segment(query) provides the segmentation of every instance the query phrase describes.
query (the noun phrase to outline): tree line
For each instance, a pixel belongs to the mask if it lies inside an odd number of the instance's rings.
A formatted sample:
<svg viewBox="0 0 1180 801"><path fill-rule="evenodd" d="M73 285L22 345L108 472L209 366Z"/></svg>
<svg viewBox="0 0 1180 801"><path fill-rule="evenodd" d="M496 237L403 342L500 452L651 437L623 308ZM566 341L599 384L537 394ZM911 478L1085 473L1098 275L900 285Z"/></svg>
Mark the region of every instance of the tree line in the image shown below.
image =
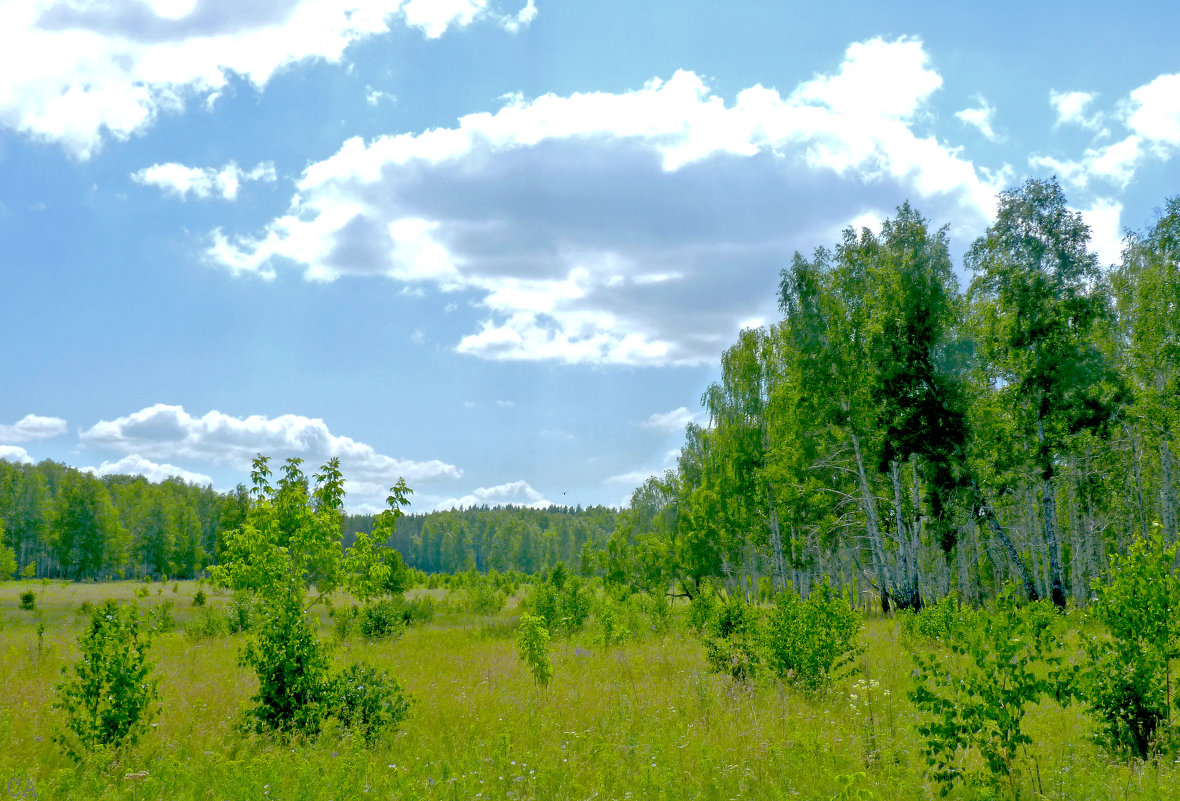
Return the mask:
<svg viewBox="0 0 1180 801"><path fill-rule="evenodd" d="M34 464L16 464L0 459L0 550L9 549L12 565L0 553L0 573L75 580L155 577L194 578L221 562L226 535L242 526L250 508L250 493L243 484L226 493L173 478L154 483L141 476L115 475L101 477L49 460ZM597 567L597 558L614 528L616 511L605 507L554 507L539 509L509 506L480 507L405 516L396 530L385 531L378 545L397 549L407 565L428 573L455 573L467 570L533 573L559 562L578 571L588 559ZM345 514L342 518L343 547L351 546L359 533L372 534L377 516Z"/></svg>
<svg viewBox="0 0 1180 801"><path fill-rule="evenodd" d="M876 232L848 228L835 246L796 256L781 273L778 323L744 331L721 358L721 378L703 393L708 425L689 425L676 467L637 488L607 547L607 577L649 587L672 586L691 597L711 578L751 591L760 579L806 591L825 577L892 607L917 609L950 593L980 603L1014 580L1027 597L1082 604L1108 569L1109 558L1159 527L1169 543L1177 539L1177 483L1174 439L1180 406L1180 200L1171 198L1148 230L1127 234L1120 263L1104 268L1090 246L1089 230L1055 181L1032 180L999 196L997 219L965 253L966 292L957 285L946 228L935 228L907 202Z"/></svg>

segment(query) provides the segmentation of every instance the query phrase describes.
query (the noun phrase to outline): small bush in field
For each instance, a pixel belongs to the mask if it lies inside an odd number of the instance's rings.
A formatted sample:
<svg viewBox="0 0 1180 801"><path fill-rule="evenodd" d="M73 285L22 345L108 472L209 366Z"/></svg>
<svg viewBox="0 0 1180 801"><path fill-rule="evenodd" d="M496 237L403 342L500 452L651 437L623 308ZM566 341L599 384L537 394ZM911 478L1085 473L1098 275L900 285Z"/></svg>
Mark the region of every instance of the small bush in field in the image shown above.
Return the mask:
<svg viewBox="0 0 1180 801"><path fill-rule="evenodd" d="M1106 625L1110 637L1094 638L1089 644L1090 667L1082 673L1080 685L1081 695L1100 721L1102 742L1113 751L1144 758L1174 738L1170 725L1176 694L1171 685L1172 665L1180 656L1180 581L1174 572L1177 544L1167 545L1159 527L1151 539L1134 541L1125 557L1112 556L1110 578L1106 584L1096 588L1097 600L1093 607L1095 615Z"/></svg>
<svg viewBox="0 0 1180 801"><path fill-rule="evenodd" d="M36 605L36 594L32 590L21 593L20 598L19 605L22 610L34 610Z"/></svg>
<svg viewBox="0 0 1180 801"><path fill-rule="evenodd" d="M422 624L429 623L434 619L436 608L435 600L430 595L423 595L405 602L403 606L403 618L407 625Z"/></svg>
<svg viewBox="0 0 1180 801"><path fill-rule="evenodd" d="M359 627L363 636L368 639L382 639L401 636L404 632L406 625L401 607L398 603L390 599L383 599L367 604L360 613L359 622Z"/></svg>
<svg viewBox="0 0 1180 801"><path fill-rule="evenodd" d="M151 666L146 660L147 641L140 638L138 614L134 608L120 608L111 600L96 608L87 628L79 637L80 658L71 670L63 667L64 678L57 686L55 707L65 711L67 731L54 736L55 741L75 760L79 761L102 750L134 741L151 719L150 706L158 696L155 679L150 678Z"/></svg>
<svg viewBox="0 0 1180 801"><path fill-rule="evenodd" d="M924 718L917 727L932 778L940 784L944 796L957 781L1000 793L1016 794L1020 754L1032 742L1021 726L1028 708L1048 695L1060 696L1060 647L1053 628L1042 625L1049 602L1039 601L1022 610L1016 601L1015 588L1010 586L998 599L995 611L981 616L980 626L964 630L962 638L950 641L950 653L914 654L917 670L911 699ZM977 754L983 770L969 768L975 762L963 756L970 752Z"/></svg>
<svg viewBox="0 0 1180 801"><path fill-rule="evenodd" d="M256 639L246 646L240 657L240 664L253 668L259 679L259 688L253 698L255 706L247 712L246 728L261 732L317 734L326 715L330 712L332 688L329 673L329 661L323 647L316 637L296 593L289 597L270 599L263 607Z"/></svg>
<svg viewBox="0 0 1180 801"><path fill-rule="evenodd" d="M216 608L202 609L198 614L186 621L183 627L186 636L193 640L197 640L209 637L221 637L229 634L229 626L226 617Z"/></svg>
<svg viewBox="0 0 1180 801"><path fill-rule="evenodd" d="M701 632L707 665L712 672L725 673L736 679L747 680L758 673L762 663L758 610L749 604L739 594L720 598L712 607L712 616L704 625Z"/></svg>
<svg viewBox="0 0 1180 801"><path fill-rule="evenodd" d="M386 671L363 665L352 665L334 678L331 699L331 711L343 727L359 735L367 742L371 742L387 731L395 729L407 715L411 702L397 681Z"/></svg>
<svg viewBox="0 0 1180 801"><path fill-rule="evenodd" d="M767 618L764 636L768 666L779 676L813 692L823 689L858 653L856 641L861 625L860 617L846 596L837 594L826 580L813 588L804 601L790 588L778 594L775 606Z"/></svg>
<svg viewBox="0 0 1180 801"><path fill-rule="evenodd" d="M171 631L176 627L176 620L171 611L173 605L171 601L167 601L154 607L149 614L150 627L155 631L163 633Z"/></svg>
<svg viewBox="0 0 1180 801"><path fill-rule="evenodd" d="M199 589L195 594L193 598L192 605L198 607L203 607L206 603L206 595L204 591Z"/></svg>
<svg viewBox="0 0 1180 801"><path fill-rule="evenodd" d="M960 635L964 628L968 628L974 625L974 614L972 610L961 608L957 594L952 592L934 604L925 606L917 613L907 610L898 613L902 633L908 641L930 640L945 641Z"/></svg>
<svg viewBox="0 0 1180 801"><path fill-rule="evenodd" d="M250 630L253 626L255 614L253 601L248 593L241 591L235 591L226 607L225 614L228 626L231 632L241 632Z"/></svg>
<svg viewBox="0 0 1180 801"><path fill-rule="evenodd" d="M553 670L548 648L550 639L549 632L541 618L527 613L521 616L517 634L517 645L521 660L529 667L537 684L543 686L547 685L553 674Z"/></svg>

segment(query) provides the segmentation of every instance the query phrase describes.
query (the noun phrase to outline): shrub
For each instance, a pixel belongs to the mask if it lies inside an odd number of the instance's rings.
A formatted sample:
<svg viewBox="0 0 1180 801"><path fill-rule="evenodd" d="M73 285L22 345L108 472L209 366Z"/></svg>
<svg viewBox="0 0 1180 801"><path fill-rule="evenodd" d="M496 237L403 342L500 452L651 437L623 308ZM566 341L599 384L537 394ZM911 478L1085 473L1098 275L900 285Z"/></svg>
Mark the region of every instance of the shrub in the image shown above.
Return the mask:
<svg viewBox="0 0 1180 801"><path fill-rule="evenodd" d="M20 610L34 610L36 603L36 593L30 590L21 593L19 603Z"/></svg>
<svg viewBox="0 0 1180 801"><path fill-rule="evenodd" d="M329 679L329 663L323 647L315 635L300 602L301 598L296 592L289 597L270 599L262 608L257 639L247 644L240 656L240 663L255 670L259 680L259 689L253 697L254 705L247 713L246 727L256 731L270 731L287 734L298 731L311 735L318 733L330 705L332 688Z"/></svg>
<svg viewBox="0 0 1180 801"><path fill-rule="evenodd" d="M197 640L209 637L219 637L228 635L229 631L228 621L219 610L212 608L202 610L196 615L185 622L183 628L186 636L193 640Z"/></svg>
<svg viewBox="0 0 1180 801"><path fill-rule="evenodd" d="M151 628L155 631L163 633L171 631L176 627L176 621L171 611L173 605L171 601L167 601L152 608L149 617Z"/></svg>
<svg viewBox="0 0 1180 801"><path fill-rule="evenodd" d="M758 628L759 617L757 609L746 602L742 595L722 596L712 607L712 615L701 631L707 666L714 672L725 673L736 679L747 680L758 672L761 661L761 652Z"/></svg>
<svg viewBox="0 0 1180 801"><path fill-rule="evenodd" d="M394 729L407 715L411 702L399 684L388 672L368 666L354 664L337 675L333 683L331 702L332 713L343 727L359 735L367 742L377 739L383 731Z"/></svg>
<svg viewBox="0 0 1180 801"><path fill-rule="evenodd" d="M987 786L1001 792L1004 784L1014 797L1018 781L1018 756L1021 748L1032 743L1021 727L1027 708L1049 694L1060 697L1060 643L1055 640L1055 628L1042 625L1049 601L1038 601L1022 611L1016 601L1015 587L1009 586L997 600L997 610L982 617L981 626L965 629L961 638L950 641L951 655L914 653L917 670L911 699L925 719L917 726L932 778L941 783L944 796L956 782ZM962 759L966 752L976 752L982 760L983 771L968 772L971 761Z"/></svg>
<svg viewBox="0 0 1180 801"><path fill-rule="evenodd" d="M813 692L824 688L841 669L849 665L858 651L856 641L861 625L860 617L844 595L837 594L826 579L810 591L807 599L803 600L790 588L778 594L775 607L768 617L765 632L766 656L769 666L777 675Z"/></svg>
<svg viewBox="0 0 1180 801"><path fill-rule="evenodd" d="M400 637L403 633L406 625L401 607L397 602L389 599L384 599L368 603L360 613L359 622L359 627L363 636L368 639L382 639L392 637Z"/></svg>
<svg viewBox="0 0 1180 801"><path fill-rule="evenodd" d="M1105 585L1097 587L1094 613L1109 629L1109 638L1095 638L1087 645L1091 665L1084 671L1080 685L1081 694L1101 723L1101 741L1112 750L1143 758L1172 738L1171 711L1175 703L1170 680L1172 664L1180 655L1180 582L1174 572L1177 545L1166 546L1161 528L1150 539L1133 542L1126 557L1112 556L1110 578Z"/></svg>
<svg viewBox="0 0 1180 801"><path fill-rule="evenodd" d="M158 696L155 679L150 678L151 666L146 660L147 641L140 638L138 614L134 608L120 608L111 600L96 608L86 629L79 637L80 658L71 671L63 666L64 679L56 686L57 700L54 706L65 712L68 732L55 735L54 739L74 760L81 761L89 754L135 741L152 716L150 706Z"/></svg>
<svg viewBox="0 0 1180 801"><path fill-rule="evenodd" d="M198 589L193 598L192 605L198 607L203 607L206 603L206 593L202 590Z"/></svg>
<svg viewBox="0 0 1180 801"><path fill-rule="evenodd" d="M529 667L537 684L543 686L547 685L553 674L553 670L548 649L550 635L542 619L528 613L521 615L517 635L517 645L521 660Z"/></svg>
<svg viewBox="0 0 1180 801"><path fill-rule="evenodd" d="M436 609L434 598L428 595L423 595L403 603L403 618L407 626L415 624L423 624L431 622L434 618Z"/></svg>
<svg viewBox="0 0 1180 801"><path fill-rule="evenodd" d="M468 583L466 590L465 605L468 612L478 615L489 616L499 613L504 607L507 601L507 596L488 577L475 576Z"/></svg>
<svg viewBox="0 0 1180 801"><path fill-rule="evenodd" d="M917 613L907 610L900 611L898 618L903 636L912 643L923 639L927 640L946 641L957 636L965 629L974 625L972 610L961 608L957 594L952 592L934 604L925 606Z"/></svg>
<svg viewBox="0 0 1180 801"><path fill-rule="evenodd" d="M249 593L240 590L233 593L225 613L228 626L231 632L241 632L250 630L253 626L254 616L254 606Z"/></svg>

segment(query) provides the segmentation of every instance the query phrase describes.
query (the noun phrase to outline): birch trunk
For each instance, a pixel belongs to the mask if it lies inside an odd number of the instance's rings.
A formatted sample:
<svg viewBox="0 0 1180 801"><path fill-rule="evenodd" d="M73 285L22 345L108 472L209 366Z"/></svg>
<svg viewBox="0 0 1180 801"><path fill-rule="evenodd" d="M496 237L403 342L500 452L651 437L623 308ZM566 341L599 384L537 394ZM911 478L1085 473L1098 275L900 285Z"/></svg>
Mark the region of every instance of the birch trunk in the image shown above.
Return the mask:
<svg viewBox="0 0 1180 801"><path fill-rule="evenodd" d="M850 430L849 434L853 445L861 496L862 509L865 515L867 532L873 561L879 584L879 589L882 595L882 610L888 613L893 585L881 538L875 499L869 485L859 440L855 432Z"/></svg>

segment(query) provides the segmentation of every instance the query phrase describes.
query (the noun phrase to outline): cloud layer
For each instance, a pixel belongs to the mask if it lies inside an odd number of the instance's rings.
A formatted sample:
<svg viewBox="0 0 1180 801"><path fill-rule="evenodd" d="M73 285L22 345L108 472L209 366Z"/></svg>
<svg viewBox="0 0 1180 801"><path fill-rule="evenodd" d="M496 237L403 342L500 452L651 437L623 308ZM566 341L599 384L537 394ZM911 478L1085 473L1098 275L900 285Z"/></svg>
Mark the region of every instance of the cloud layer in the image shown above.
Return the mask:
<svg viewBox="0 0 1180 801"><path fill-rule="evenodd" d="M114 462L105 461L98 467L87 467L79 468L83 471L92 473L99 477L109 475L139 475L152 482L160 482L172 477L179 478L188 483L204 486L214 483L209 476L180 468L170 464L158 464L137 454L133 454Z"/></svg>
<svg viewBox="0 0 1180 801"><path fill-rule="evenodd" d="M331 457L339 457L351 497L350 504L384 497L385 490L403 476L409 484L461 478L461 469L439 460L417 461L396 458L379 453L371 446L331 432L322 420L289 414L271 418L260 415L238 418L213 410L199 417L188 414L181 406L158 404L115 420L99 422L80 433L80 443L87 448L108 449L124 453L130 457L110 466L110 473L120 464L141 465L133 472L178 470L170 465L153 465L150 460L185 460L226 467L245 473L259 452L278 460L293 456L303 458L312 472Z"/></svg>
<svg viewBox="0 0 1180 801"><path fill-rule="evenodd" d="M490 360L536 360L643 365L709 364L744 321L772 310L773 278L796 247L828 243L845 223L868 212L884 215L907 196L936 219L951 219L974 233L991 217L1000 180L977 169L953 148L921 132L923 111L942 81L918 40L904 39L853 43L836 72L804 82L789 94L754 85L728 104L697 75L683 70L630 92L511 98L497 112L466 115L452 128L347 141L338 153L305 169L288 212L251 237L213 232L207 259L234 272L273 277L282 265L294 265L308 280L331 281L346 276L380 276L441 291L471 290L485 315L477 328L456 342L457 351Z"/></svg>
<svg viewBox="0 0 1180 801"><path fill-rule="evenodd" d="M466 508L486 505L491 507L508 505L543 508L553 505L526 481L519 480L495 486L476 489L470 494L461 497L442 500L435 505L435 510L447 510L455 508Z"/></svg>
<svg viewBox="0 0 1180 801"><path fill-rule="evenodd" d="M25 442L56 437L67 432L67 422L60 418L28 414L12 425L6 425L0 424L0 443L12 443Z"/></svg>
<svg viewBox="0 0 1180 801"><path fill-rule="evenodd" d="M0 73L6 77L0 88L0 125L40 139L59 143L77 158L89 158L108 136L123 140L148 128L160 113L180 111L191 100L213 101L235 75L261 88L280 70L303 60L339 61L350 44L388 31L392 25L408 25L435 39L450 29L487 19L512 31L528 24L537 11L531 2L515 16L505 16L490 8L488 0L165 0L107 0L93 3L64 0L0 0Z"/></svg>

